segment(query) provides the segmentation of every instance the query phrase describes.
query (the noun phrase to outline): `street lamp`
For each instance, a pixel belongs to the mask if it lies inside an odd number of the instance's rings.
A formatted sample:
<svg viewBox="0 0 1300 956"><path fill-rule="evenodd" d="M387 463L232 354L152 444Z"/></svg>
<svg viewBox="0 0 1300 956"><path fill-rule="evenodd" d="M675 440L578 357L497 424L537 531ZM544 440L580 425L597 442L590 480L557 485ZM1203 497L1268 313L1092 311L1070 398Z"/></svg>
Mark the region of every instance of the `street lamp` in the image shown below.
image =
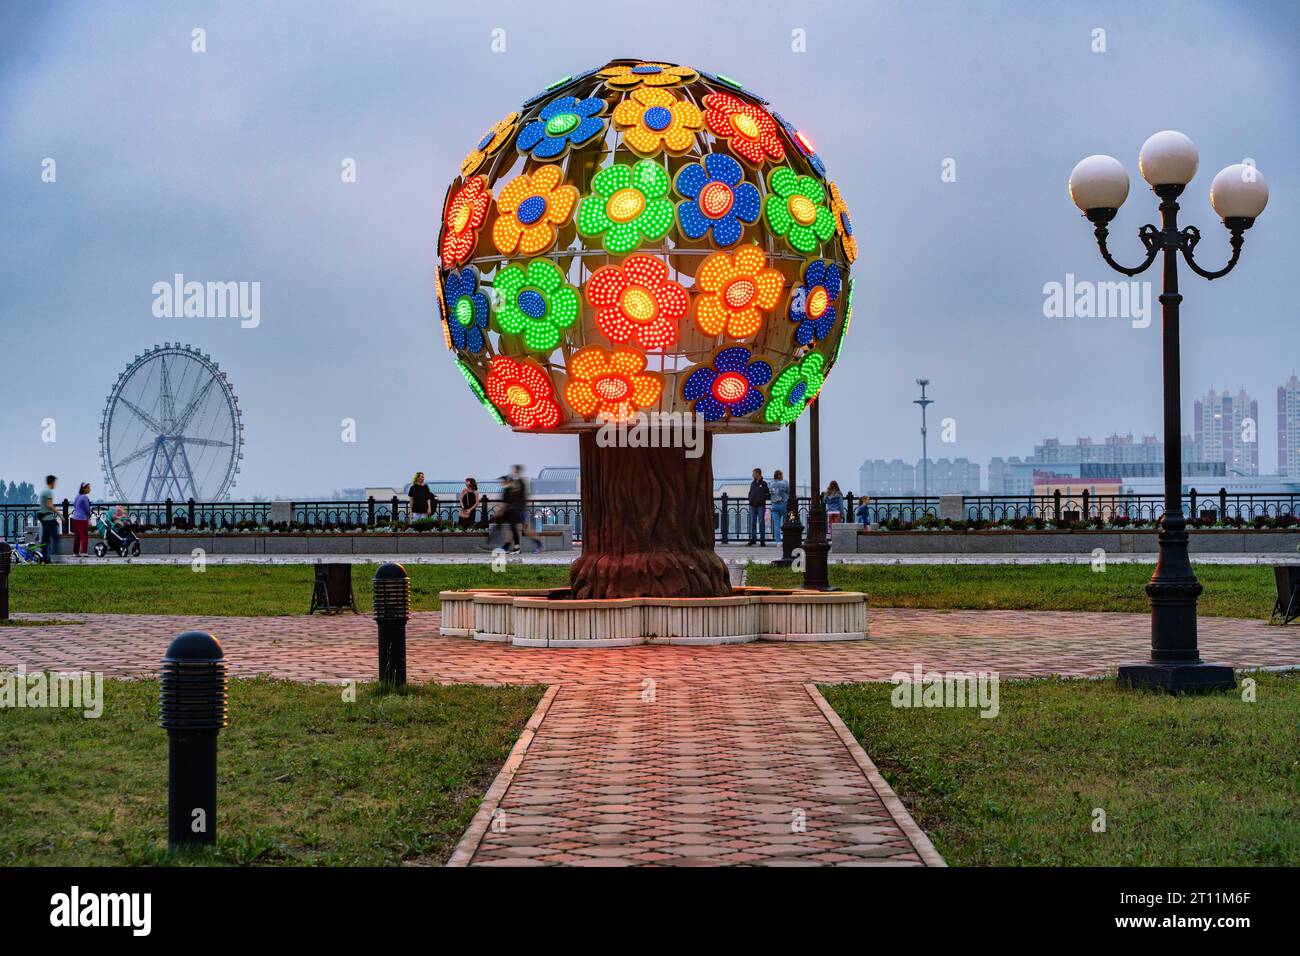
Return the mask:
<svg viewBox="0 0 1300 956"><path fill-rule="evenodd" d="M927 406L934 401L927 398L925 390L930 382L924 378L917 378L916 383L921 387L921 397L913 402L921 407L922 417L921 431L923 446L922 469L923 481L923 497L928 497L928 458L926 412Z"/></svg>
<svg viewBox="0 0 1300 956"><path fill-rule="evenodd" d="M1231 689L1235 684L1232 667L1202 662L1197 645L1196 601L1201 592L1188 555L1188 535L1182 509L1179 307L1177 257L1180 252L1194 273L1210 280L1226 275L1237 264L1245 232L1267 204L1268 186L1252 163L1227 166L1212 180L1211 203L1230 233L1231 258L1223 268L1213 271L1202 268L1193 257L1201 235L1195 226L1177 228L1178 197L1198 170L1196 145L1182 133L1166 130L1150 136L1139 152L1139 170L1160 200L1161 228L1146 223L1137 233L1147 255L1136 268L1120 266L1107 249L1108 225L1128 195L1128 174L1114 157L1092 155L1077 163L1068 180L1071 198L1092 223L1102 259L1115 270L1130 277L1144 272L1163 253L1163 289L1162 294L1165 466L1165 503L1158 536L1159 555L1155 573L1146 588L1152 607L1151 660L1119 667L1120 684L1177 692Z"/></svg>

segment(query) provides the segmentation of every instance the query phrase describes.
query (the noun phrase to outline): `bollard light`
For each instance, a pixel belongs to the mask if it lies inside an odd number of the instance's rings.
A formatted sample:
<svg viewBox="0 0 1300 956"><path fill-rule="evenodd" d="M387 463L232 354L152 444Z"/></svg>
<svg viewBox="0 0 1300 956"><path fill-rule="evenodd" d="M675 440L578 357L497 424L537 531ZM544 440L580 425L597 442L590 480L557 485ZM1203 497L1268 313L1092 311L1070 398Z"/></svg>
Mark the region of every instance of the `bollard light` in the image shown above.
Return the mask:
<svg viewBox="0 0 1300 956"><path fill-rule="evenodd" d="M406 684L406 628L410 610L409 576L401 564L389 562L378 567L373 580L373 596L374 614L378 627L379 679L398 688Z"/></svg>
<svg viewBox="0 0 1300 956"><path fill-rule="evenodd" d="M168 849L188 845L214 844L216 840L217 735L228 723L227 700L227 667L221 645L211 634L200 631L187 631L177 636L168 648L160 673L160 726L169 733Z"/></svg>

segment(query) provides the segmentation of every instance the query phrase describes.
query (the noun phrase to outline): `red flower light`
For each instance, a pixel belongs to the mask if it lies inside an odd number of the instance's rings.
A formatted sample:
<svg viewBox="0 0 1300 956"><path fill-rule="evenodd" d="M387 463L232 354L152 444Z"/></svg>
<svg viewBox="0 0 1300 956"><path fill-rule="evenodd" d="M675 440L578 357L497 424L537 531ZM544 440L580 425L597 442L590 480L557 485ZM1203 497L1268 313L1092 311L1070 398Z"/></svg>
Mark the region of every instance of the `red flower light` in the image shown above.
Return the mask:
<svg viewBox="0 0 1300 956"><path fill-rule="evenodd" d="M505 355L497 355L492 359L485 389L487 396L513 426L527 430L545 430L560 426L563 417L555 398L553 386L545 371L535 363L517 360Z"/></svg>
<svg viewBox="0 0 1300 956"><path fill-rule="evenodd" d="M779 138L777 123L770 114L760 107L725 92L714 92L704 96L705 124L715 135L728 141L732 150L753 165L760 167L767 158L780 163L785 157L784 146Z"/></svg>
<svg viewBox="0 0 1300 956"><path fill-rule="evenodd" d="M467 181L447 203L443 217L443 231L440 243L440 254L444 268L452 268L468 260L477 243L477 231L484 223L491 200L487 179L483 176L475 176Z"/></svg>
<svg viewBox="0 0 1300 956"><path fill-rule="evenodd" d="M666 348L675 344L678 336L678 323L688 310L690 296L682 286L668 279L668 265L658 259L643 255L631 255L620 265L607 265L596 270L586 284L586 295L589 303L597 309L596 319L598 327L612 342L620 344L634 341L645 349Z"/></svg>

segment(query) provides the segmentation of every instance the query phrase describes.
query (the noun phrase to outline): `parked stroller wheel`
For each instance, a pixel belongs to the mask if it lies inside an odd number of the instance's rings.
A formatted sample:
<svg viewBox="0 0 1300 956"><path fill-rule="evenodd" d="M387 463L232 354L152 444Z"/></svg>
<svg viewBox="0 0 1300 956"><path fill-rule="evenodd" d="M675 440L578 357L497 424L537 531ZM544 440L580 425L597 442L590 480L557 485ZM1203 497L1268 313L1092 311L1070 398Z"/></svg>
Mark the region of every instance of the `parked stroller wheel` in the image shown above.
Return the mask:
<svg viewBox="0 0 1300 956"><path fill-rule="evenodd" d="M141 555L141 548L139 542L133 542L130 548L130 553L132 557Z"/></svg>
<svg viewBox="0 0 1300 956"><path fill-rule="evenodd" d="M102 542L97 542L94 546L94 552L97 558L103 558L107 552L107 546Z"/></svg>

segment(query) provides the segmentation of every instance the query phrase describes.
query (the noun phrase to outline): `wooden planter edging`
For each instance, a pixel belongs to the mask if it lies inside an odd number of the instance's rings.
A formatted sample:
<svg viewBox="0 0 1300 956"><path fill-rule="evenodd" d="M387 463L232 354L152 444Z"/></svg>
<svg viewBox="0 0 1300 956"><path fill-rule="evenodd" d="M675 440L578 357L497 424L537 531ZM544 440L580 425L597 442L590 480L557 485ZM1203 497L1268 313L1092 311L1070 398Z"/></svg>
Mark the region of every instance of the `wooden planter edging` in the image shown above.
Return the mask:
<svg viewBox="0 0 1300 956"><path fill-rule="evenodd" d="M1109 529L1018 531L997 530L895 531L863 531L858 525L844 527L836 526L832 532L832 550L841 553L897 554L1073 553L1088 554L1099 548L1110 553L1157 554L1157 533L1154 529L1122 530ZM1242 553L1295 554L1300 542L1300 529L1190 529L1190 550L1193 554Z"/></svg>
<svg viewBox="0 0 1300 956"><path fill-rule="evenodd" d="M145 533L139 535L142 555L190 555L196 548L212 555L340 555L474 553L488 551L488 534L469 532L425 532L299 533L291 532L206 534L202 532L186 533ZM569 531L541 531L545 551L567 551L573 548Z"/></svg>
<svg viewBox="0 0 1300 956"><path fill-rule="evenodd" d="M523 647L617 647L648 643L703 645L768 641L836 641L865 639L867 635L866 595L859 592L823 592L746 587L734 589L732 596L715 598L634 598L599 600L570 600L559 596L566 591L542 589L480 589L442 592L442 635L510 643Z"/></svg>

